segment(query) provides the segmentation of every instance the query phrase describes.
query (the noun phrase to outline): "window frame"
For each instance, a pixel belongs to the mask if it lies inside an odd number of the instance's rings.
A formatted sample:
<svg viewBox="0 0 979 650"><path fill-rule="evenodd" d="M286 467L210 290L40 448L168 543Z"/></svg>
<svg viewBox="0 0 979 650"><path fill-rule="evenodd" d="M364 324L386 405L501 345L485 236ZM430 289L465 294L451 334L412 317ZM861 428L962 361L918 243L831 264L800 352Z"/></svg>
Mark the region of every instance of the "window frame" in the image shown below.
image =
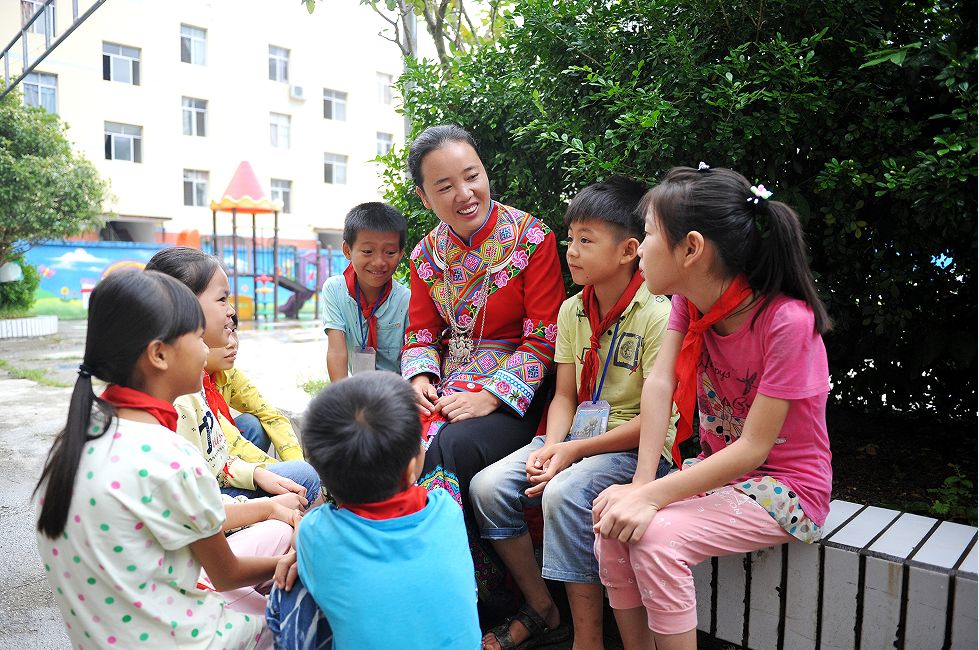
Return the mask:
<svg viewBox="0 0 979 650"><path fill-rule="evenodd" d="M290 50L279 46L275 46L270 44L268 57L269 67L269 80L278 82L289 83L289 66Z"/></svg>
<svg viewBox="0 0 979 650"><path fill-rule="evenodd" d="M281 200L283 205L282 214L291 214L291 204L292 180L271 178L270 181L270 198L274 201L277 199ZM285 184L284 188L281 184Z"/></svg>
<svg viewBox="0 0 979 650"><path fill-rule="evenodd" d="M25 75L22 83L24 87L23 100L25 105L39 107L51 114L58 114L57 74L35 71ZM51 90L50 96L53 96L53 110L44 105L44 92L45 88ZM28 94L27 89L35 86L38 103L33 103L28 100ZM53 83L46 84L44 77L53 79Z"/></svg>
<svg viewBox="0 0 979 650"><path fill-rule="evenodd" d="M187 24L181 23L180 42L180 59L183 64L206 66L207 33L206 29ZM199 45L199 52L200 60L195 60L195 45ZM184 58L184 45L185 39L187 42L187 59ZM194 33L185 33L185 30L199 32L199 36Z"/></svg>
<svg viewBox="0 0 979 650"><path fill-rule="evenodd" d="M140 73L141 49L107 41L103 41L102 55L103 59L103 80L137 86L141 85ZM123 80L115 77L115 61L129 61L129 80ZM135 56L124 53L124 49L135 52ZM119 52L106 52L110 48L117 48Z"/></svg>
<svg viewBox="0 0 979 650"><path fill-rule="evenodd" d="M377 131L376 134L376 155L381 156L387 154L394 146L394 133ZM386 139L382 139L382 136L386 136ZM385 149L382 151L382 146Z"/></svg>
<svg viewBox="0 0 979 650"><path fill-rule="evenodd" d="M51 38L55 38L55 19L56 3L52 3L45 8L43 0L21 0L21 6L22 26L26 24L37 12L43 9L44 15L35 20L28 29L28 33L32 33L41 35ZM29 12L26 10L29 6L33 9Z"/></svg>
<svg viewBox="0 0 979 650"><path fill-rule="evenodd" d="M270 145L274 148L285 148L287 149L291 147L291 115L277 112L269 112L270 117L269 121L270 129ZM275 118L285 118L285 124L277 123ZM280 144L280 140L284 140L285 144Z"/></svg>
<svg viewBox="0 0 979 650"><path fill-rule="evenodd" d="M208 100L194 97L182 96L181 100L182 132L183 136L196 137L206 137L207 133L207 114ZM187 105L191 103L195 105ZM188 122L188 114L190 118Z"/></svg>
<svg viewBox="0 0 979 650"><path fill-rule="evenodd" d="M186 207L205 207L209 203L207 198L209 182L209 171L205 170L187 169L183 169L183 205ZM187 202L189 197L190 203Z"/></svg>
<svg viewBox="0 0 979 650"><path fill-rule="evenodd" d="M130 162L138 164L142 162L142 149L143 127L139 125L134 125L104 121L104 137L105 159L110 160ZM124 158L117 155L117 139L129 139L130 158ZM132 129L138 131L135 133L125 133L126 129ZM110 130L110 126L120 128L116 131Z"/></svg>
<svg viewBox="0 0 979 650"><path fill-rule="evenodd" d="M393 105L393 91L394 75L378 71L376 73L378 102L384 105Z"/></svg>
<svg viewBox="0 0 979 650"><path fill-rule="evenodd" d="M332 121L347 122L347 114L348 94L347 92L329 88L324 88L323 107L324 118ZM327 115L327 107L328 103L330 107L330 116Z"/></svg>
<svg viewBox="0 0 979 650"><path fill-rule="evenodd" d="M348 181L347 171L349 166L349 158L347 155L324 152L324 183L334 185L346 185Z"/></svg>

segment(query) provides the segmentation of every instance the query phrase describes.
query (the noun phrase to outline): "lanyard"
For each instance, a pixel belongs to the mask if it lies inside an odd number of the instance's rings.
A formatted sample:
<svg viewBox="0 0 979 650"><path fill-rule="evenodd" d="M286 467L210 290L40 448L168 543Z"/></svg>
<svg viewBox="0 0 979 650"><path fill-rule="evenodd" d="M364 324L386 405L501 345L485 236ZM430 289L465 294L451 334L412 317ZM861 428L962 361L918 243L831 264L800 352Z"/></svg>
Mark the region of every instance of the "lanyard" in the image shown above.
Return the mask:
<svg viewBox="0 0 979 650"><path fill-rule="evenodd" d="M593 404L598 401L603 387L610 360L614 354L617 336L622 318L621 316L616 322L612 338L600 380L596 392L594 390L592 402Z"/></svg>
<svg viewBox="0 0 979 650"><path fill-rule="evenodd" d="M365 321L363 314L361 299L361 291L359 286L359 282L355 282L355 291L360 329L362 336L362 343L360 347L362 351L366 350L367 341L369 330L369 323ZM383 286L372 308L370 313L372 317L376 317L376 313L384 293Z"/></svg>

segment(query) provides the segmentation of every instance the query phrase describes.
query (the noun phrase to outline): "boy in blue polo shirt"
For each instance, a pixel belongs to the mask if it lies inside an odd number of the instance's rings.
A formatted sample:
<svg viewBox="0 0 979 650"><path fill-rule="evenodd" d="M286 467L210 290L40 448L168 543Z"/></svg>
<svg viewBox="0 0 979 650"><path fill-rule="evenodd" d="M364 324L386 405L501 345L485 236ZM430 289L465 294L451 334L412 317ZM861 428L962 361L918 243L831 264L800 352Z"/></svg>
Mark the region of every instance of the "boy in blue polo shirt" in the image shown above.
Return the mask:
<svg viewBox="0 0 979 650"><path fill-rule="evenodd" d="M329 278L321 288L324 307L324 330L328 337L327 368L331 382L368 370L387 370L400 373L400 357L407 320L409 291L391 279L404 253L407 225L403 215L392 206L379 202L368 202L355 206L345 217L342 251L350 264L342 275Z"/></svg>

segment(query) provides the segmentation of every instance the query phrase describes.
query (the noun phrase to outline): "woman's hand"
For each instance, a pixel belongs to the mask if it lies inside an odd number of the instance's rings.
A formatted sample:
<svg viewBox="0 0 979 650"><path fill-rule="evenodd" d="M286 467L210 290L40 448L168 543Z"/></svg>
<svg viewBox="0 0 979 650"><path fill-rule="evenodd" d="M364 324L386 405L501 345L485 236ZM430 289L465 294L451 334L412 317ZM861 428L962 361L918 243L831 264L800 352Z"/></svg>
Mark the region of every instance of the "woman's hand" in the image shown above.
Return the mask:
<svg viewBox="0 0 979 650"><path fill-rule="evenodd" d="M653 491L655 483L640 485L633 484L613 485L605 489L593 502L593 530L604 538L615 539L625 543L635 543L640 540L655 516L659 509Z"/></svg>
<svg viewBox="0 0 979 650"><path fill-rule="evenodd" d="M290 493L294 493L305 499L306 495L306 488L285 477L280 476L264 468L259 467L254 470L253 478L256 488L260 489L271 495L276 495Z"/></svg>
<svg viewBox="0 0 979 650"><path fill-rule="evenodd" d="M581 459L573 442L561 442L544 446L528 458L528 468L527 477L531 487L524 491L528 497L533 497L542 493L547 483L560 472Z"/></svg>
<svg viewBox="0 0 979 650"><path fill-rule="evenodd" d="M298 573L298 568L296 551L292 550L280 558L276 565L273 578L277 588L290 591L295 583Z"/></svg>
<svg viewBox="0 0 979 650"><path fill-rule="evenodd" d="M289 509L304 511L308 506L309 502L307 498L291 491L286 493L280 494L270 497L271 500Z"/></svg>
<svg viewBox="0 0 979 650"><path fill-rule="evenodd" d="M487 415L496 410L500 405L499 399L489 391L481 390L476 392L469 392L463 391L450 393L442 396L435 404L435 408L441 411L449 422L455 422Z"/></svg>
<svg viewBox="0 0 979 650"><path fill-rule="evenodd" d="M436 404L439 398L435 387L432 383L428 375L422 374L412 378L410 382L415 392L416 402L420 411L424 414L428 415L437 409Z"/></svg>

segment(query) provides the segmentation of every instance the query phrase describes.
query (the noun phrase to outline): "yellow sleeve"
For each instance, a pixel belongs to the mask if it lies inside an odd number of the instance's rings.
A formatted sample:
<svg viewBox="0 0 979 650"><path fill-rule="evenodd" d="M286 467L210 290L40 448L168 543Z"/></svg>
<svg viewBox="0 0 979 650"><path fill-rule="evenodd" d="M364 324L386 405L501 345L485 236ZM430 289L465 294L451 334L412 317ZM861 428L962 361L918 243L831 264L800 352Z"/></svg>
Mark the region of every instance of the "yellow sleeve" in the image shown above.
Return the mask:
<svg viewBox="0 0 979 650"><path fill-rule="evenodd" d="M285 461L294 460L304 460L301 445L289 419L265 400L257 389L244 374L236 369L232 369L215 377L218 388L230 407L242 413L249 413L258 418L273 444L280 458ZM255 446L243 439L239 433L238 438L255 450Z"/></svg>

